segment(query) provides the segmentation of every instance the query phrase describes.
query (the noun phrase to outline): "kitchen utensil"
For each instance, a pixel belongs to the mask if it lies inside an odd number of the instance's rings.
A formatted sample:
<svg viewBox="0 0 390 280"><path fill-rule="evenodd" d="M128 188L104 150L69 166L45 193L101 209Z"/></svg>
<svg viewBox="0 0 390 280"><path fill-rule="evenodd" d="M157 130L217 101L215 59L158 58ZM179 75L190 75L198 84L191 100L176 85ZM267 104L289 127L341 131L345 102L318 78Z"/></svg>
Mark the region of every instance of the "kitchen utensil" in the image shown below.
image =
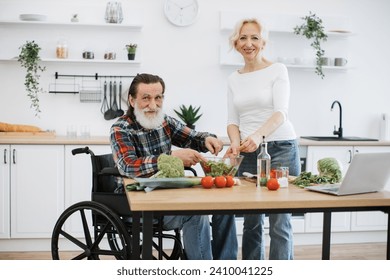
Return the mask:
<svg viewBox="0 0 390 280"><path fill-rule="evenodd" d="M117 100L116 96L117 92L117 85L116 81L114 81L113 86L113 99L112 106L111 110L112 109L115 116L116 118L118 111L117 113L118 109Z"/></svg>
<svg viewBox="0 0 390 280"><path fill-rule="evenodd" d="M110 81L109 88L109 97L110 95L109 109L104 113L104 117L106 120L110 120L114 118L115 118L115 113L112 109L112 103L113 99L112 92L113 88L112 90L112 81Z"/></svg>
<svg viewBox="0 0 390 280"><path fill-rule="evenodd" d="M109 105L107 99L107 83L105 80L104 85L104 87L103 92L104 90L103 100L101 108L101 113L104 115L107 110L109 109Z"/></svg>
<svg viewBox="0 0 390 280"><path fill-rule="evenodd" d="M257 175L255 174L249 173L251 172L243 172L242 175L248 178L256 179L257 177Z"/></svg>
<svg viewBox="0 0 390 280"><path fill-rule="evenodd" d="M121 109L122 96L121 92L122 94L122 81L120 81L119 84L119 99L118 97L119 101L118 99L119 104L119 108L117 112L117 117L119 117L123 115L124 114L124 110Z"/></svg>

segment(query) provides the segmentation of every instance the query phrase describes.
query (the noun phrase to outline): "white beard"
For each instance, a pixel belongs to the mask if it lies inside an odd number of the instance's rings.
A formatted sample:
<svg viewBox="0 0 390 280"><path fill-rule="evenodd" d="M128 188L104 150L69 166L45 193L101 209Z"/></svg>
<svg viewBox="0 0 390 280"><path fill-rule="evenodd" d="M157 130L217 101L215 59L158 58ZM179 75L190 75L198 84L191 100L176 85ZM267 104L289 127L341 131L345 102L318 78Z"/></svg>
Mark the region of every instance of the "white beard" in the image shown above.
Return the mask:
<svg viewBox="0 0 390 280"><path fill-rule="evenodd" d="M150 110L146 108L144 109L139 109L137 105L138 104L135 104L134 109L134 114L136 118L136 119L141 125L143 127L147 129L154 129L162 125L162 124L164 120L164 113L162 109L163 108L157 108L156 111L156 115L153 117L149 117L144 113L149 111Z"/></svg>

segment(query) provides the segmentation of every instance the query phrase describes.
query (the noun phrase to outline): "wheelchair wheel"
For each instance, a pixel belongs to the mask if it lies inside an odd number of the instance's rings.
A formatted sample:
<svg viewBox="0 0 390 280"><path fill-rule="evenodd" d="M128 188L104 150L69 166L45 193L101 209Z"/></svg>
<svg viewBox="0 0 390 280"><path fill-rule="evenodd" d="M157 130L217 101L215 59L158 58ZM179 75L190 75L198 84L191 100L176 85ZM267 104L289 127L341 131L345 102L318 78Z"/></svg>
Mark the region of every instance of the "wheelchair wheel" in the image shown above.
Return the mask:
<svg viewBox="0 0 390 280"><path fill-rule="evenodd" d="M100 203L92 201L85 201L73 205L66 209L59 218L53 230L51 246L52 254L52 258L56 260L63 259L72 259L76 260L81 259L95 260L104 259L129 259L131 256L131 239L126 227L118 216L108 207Z"/></svg>
<svg viewBox="0 0 390 280"><path fill-rule="evenodd" d="M160 250L160 246L162 246L162 244L158 245L155 241L152 245L155 250L156 250L158 256L154 259L176 260L182 259L186 259L185 256L184 252L180 239L180 230L175 230L175 235L169 234L163 234L160 236L164 239L169 239L173 240L174 244L172 250L163 250L163 247L161 251ZM154 236L158 238L158 234ZM142 250L142 245L141 248Z"/></svg>

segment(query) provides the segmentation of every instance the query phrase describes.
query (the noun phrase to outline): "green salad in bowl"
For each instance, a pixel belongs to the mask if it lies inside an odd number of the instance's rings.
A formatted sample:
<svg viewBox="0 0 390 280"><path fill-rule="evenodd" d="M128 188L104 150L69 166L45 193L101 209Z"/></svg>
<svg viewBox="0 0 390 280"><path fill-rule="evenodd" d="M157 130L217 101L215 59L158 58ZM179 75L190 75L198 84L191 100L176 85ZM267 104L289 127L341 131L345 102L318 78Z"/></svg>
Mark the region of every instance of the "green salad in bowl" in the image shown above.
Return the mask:
<svg viewBox="0 0 390 280"><path fill-rule="evenodd" d="M236 157L225 157L227 158L219 157L206 157L207 161L206 162L202 161L200 163L203 170L205 174L205 176L210 176L214 177L223 175L224 176L229 176L227 175L234 176L237 172L239 167L243 160L244 156L240 155Z"/></svg>

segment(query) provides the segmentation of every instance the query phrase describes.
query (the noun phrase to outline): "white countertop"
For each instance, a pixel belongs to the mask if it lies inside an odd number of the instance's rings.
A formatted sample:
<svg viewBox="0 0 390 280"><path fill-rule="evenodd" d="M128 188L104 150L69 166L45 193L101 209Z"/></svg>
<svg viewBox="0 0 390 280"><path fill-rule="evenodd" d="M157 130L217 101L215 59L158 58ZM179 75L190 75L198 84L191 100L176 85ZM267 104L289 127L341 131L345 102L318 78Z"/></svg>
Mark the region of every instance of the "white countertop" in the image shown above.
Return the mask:
<svg viewBox="0 0 390 280"><path fill-rule="evenodd" d="M61 145L109 145L109 136L92 136L88 138L84 138L78 137L73 138L65 136L58 136L22 136L21 137L15 136L0 136L0 144L30 144ZM317 141L299 138L299 144L302 146L390 146L390 141ZM220 138L225 145L229 145L229 138L225 136Z"/></svg>

